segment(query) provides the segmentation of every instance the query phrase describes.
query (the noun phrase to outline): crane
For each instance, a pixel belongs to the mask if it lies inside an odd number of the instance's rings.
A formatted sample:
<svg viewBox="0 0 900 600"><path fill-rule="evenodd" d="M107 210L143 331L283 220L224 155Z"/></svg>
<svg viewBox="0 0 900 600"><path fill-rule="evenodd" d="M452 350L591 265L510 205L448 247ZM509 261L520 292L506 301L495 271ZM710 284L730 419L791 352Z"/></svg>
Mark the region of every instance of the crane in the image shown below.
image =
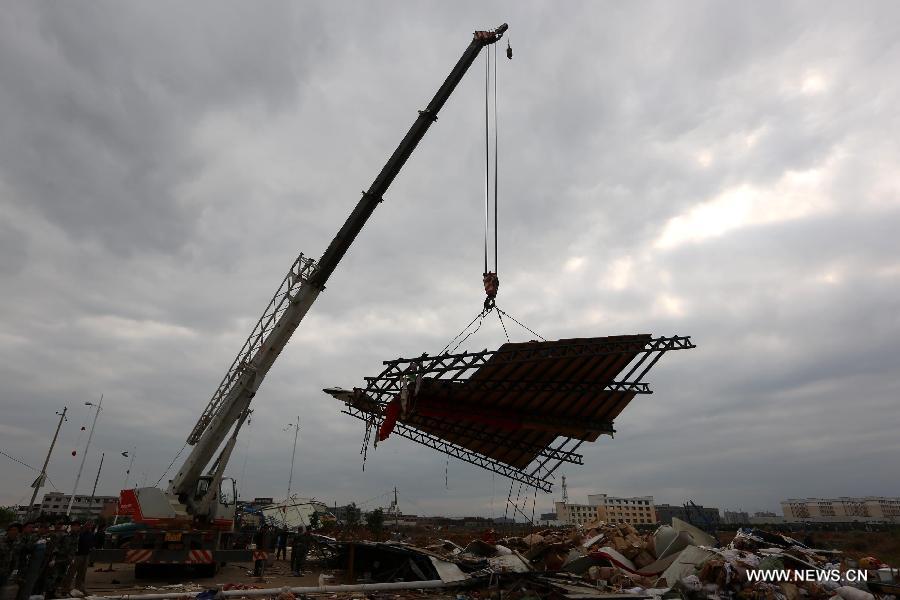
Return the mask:
<svg viewBox="0 0 900 600"><path fill-rule="evenodd" d="M242 556L226 553L234 523L236 493L233 479L229 488L224 472L235 446L239 432L251 412L250 405L270 369L325 286L329 278L420 141L437 118L439 112L483 48L497 42L508 28L506 23L493 30L475 32L470 43L425 109L420 111L415 121L319 259L315 261L301 254L294 262L213 394L186 441L191 450L165 490L158 487L145 487L121 491L120 513L129 516L138 529L111 531L113 545L122 545L127 537L130 555L125 557L130 563L179 562L171 552L191 551L186 561L217 565L220 560L243 560ZM95 560L115 560L119 555L105 554Z"/></svg>

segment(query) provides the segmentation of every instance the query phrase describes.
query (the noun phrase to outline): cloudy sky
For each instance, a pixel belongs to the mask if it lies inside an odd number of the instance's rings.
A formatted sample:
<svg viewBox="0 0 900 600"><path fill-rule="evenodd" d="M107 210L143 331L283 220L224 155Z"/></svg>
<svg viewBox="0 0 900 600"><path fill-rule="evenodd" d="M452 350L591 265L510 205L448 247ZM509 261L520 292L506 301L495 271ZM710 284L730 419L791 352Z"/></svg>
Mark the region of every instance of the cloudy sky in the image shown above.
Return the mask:
<svg viewBox="0 0 900 600"><path fill-rule="evenodd" d="M500 63L500 305L548 338L640 333L692 335L699 348L666 356L649 377L656 394L639 397L617 421L618 434L585 448L585 466L565 470L573 501L595 491L749 510L777 509L780 499L799 496L900 495L898 419L900 335L900 111L900 8L894 3L442 2L268 2L11 3L0 28L0 451L39 469L62 406L70 411L48 471L53 486L70 493L91 417L85 401L105 400L79 491L89 492L102 451L107 453L97 493L115 494L126 481L124 451L137 447L131 484L154 484L172 460L262 309L299 251L317 258L464 49L474 31L508 22L515 58ZM302 415L293 490L325 500L377 506L396 484L403 510L414 513L503 515L509 482L399 438L388 439L361 464L362 427L320 388L358 385L388 358L436 352L474 316L482 302L483 63L468 74L355 243L263 385L229 468L245 497L285 494L294 435L284 427ZM0 455L0 505L27 501L35 472ZM498 345L504 334L493 320L466 344L471 351ZM557 490L537 497L538 511L548 509Z"/></svg>

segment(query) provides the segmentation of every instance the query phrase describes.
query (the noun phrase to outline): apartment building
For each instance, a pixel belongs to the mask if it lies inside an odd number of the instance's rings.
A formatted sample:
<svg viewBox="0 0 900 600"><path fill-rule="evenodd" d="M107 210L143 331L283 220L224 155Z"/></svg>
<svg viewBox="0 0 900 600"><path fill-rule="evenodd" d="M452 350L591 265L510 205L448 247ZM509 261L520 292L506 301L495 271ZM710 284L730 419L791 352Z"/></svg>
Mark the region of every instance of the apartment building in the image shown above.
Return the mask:
<svg viewBox="0 0 900 600"><path fill-rule="evenodd" d="M588 504L596 507L598 519L610 523L649 524L656 523L657 519L653 496L627 497L615 497L604 494L593 494L588 496Z"/></svg>
<svg viewBox="0 0 900 600"><path fill-rule="evenodd" d="M577 504L571 503L555 502L557 520L563 524L572 525L583 525L597 520L597 507L589 504Z"/></svg>

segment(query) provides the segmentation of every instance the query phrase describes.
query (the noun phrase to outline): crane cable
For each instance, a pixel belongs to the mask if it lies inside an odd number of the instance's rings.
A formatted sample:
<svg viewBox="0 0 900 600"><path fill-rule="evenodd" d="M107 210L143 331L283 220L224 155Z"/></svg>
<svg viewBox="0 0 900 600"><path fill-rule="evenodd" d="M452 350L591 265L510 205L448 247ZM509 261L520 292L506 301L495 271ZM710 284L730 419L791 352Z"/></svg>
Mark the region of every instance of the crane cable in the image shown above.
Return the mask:
<svg viewBox="0 0 900 600"><path fill-rule="evenodd" d="M493 44L494 58L494 96L493 100L494 124L494 224L494 272L498 274L498 169L498 142L499 138L498 129L497 92L497 46Z"/></svg>
<svg viewBox="0 0 900 600"><path fill-rule="evenodd" d="M181 448L177 453L168 466L162 474L156 483L156 486L159 486L164 477L166 476L169 471L185 449L188 444L187 440Z"/></svg>
<svg viewBox="0 0 900 600"><path fill-rule="evenodd" d="M493 75L493 110L494 132L494 167L493 171L494 215L494 269L489 271L490 196L491 188L490 133L491 93L491 53L489 49L485 54L485 189L484 250L484 264L483 281L486 297L484 304L485 312L494 308L496 295L499 287L499 280L497 275L498 237L498 142L499 138L497 116L497 67L496 46L494 46Z"/></svg>
<svg viewBox="0 0 900 600"><path fill-rule="evenodd" d="M489 113L490 68L490 53L485 51L485 101L484 110L485 154L484 215L484 270L485 276L488 272L488 246L489 226L490 178Z"/></svg>

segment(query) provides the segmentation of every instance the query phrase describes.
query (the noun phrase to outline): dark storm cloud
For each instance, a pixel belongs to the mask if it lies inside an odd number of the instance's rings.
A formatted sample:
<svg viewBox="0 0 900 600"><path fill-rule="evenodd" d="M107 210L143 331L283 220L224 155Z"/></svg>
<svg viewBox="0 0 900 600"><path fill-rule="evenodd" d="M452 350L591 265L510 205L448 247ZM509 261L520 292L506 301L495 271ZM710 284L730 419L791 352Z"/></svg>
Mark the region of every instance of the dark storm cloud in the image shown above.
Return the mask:
<svg viewBox="0 0 900 600"><path fill-rule="evenodd" d="M0 27L0 312L0 377L3 381L2 449L39 464L58 406L73 407L51 469L51 479L67 492L73 482L85 400L106 396L96 447L112 452L139 446L132 482L153 484L164 471L297 251L317 257L454 62L474 29L509 21L515 60L500 62L501 305L549 338L642 332L694 334L698 349L665 357L650 378L657 394L637 399L617 423L618 434L586 448L585 466L567 471L573 499L595 490L763 510L796 495L897 494L894 439L900 272L895 231L898 220L897 11L894 5L786 4L549 3L303 4L271 2L68 6L16 3ZM265 383L230 468L246 495L283 495L293 436L283 426L302 415L294 490L339 502L369 499L397 484L408 512L502 514L509 482L392 437L360 465L361 426L319 391L323 386L356 386L389 358L437 351L471 319L481 303L483 62L477 62L351 249ZM4 461L1 502L22 501L34 473ZM504 337L492 319L467 344L470 349L493 347ZM100 490L112 494L122 483L125 465L113 465ZM874 462L883 477L865 475Z"/></svg>
<svg viewBox="0 0 900 600"><path fill-rule="evenodd" d="M188 134L203 113L258 103L273 111L297 103L307 62L315 54L318 36L313 29L300 38L290 35L295 25L306 20L302 9L276 5L267 10L234 4L211 13L206 7L170 3L124 7L109 2L84 7L19 4L9 11L0 50L3 84L0 101L4 114L3 177L15 201L37 210L74 237L100 240L116 252L151 250L167 252L177 251L192 234L201 209L178 198L177 189L202 171L207 159L191 150ZM141 213L140 227L135 227L135 212Z"/></svg>

